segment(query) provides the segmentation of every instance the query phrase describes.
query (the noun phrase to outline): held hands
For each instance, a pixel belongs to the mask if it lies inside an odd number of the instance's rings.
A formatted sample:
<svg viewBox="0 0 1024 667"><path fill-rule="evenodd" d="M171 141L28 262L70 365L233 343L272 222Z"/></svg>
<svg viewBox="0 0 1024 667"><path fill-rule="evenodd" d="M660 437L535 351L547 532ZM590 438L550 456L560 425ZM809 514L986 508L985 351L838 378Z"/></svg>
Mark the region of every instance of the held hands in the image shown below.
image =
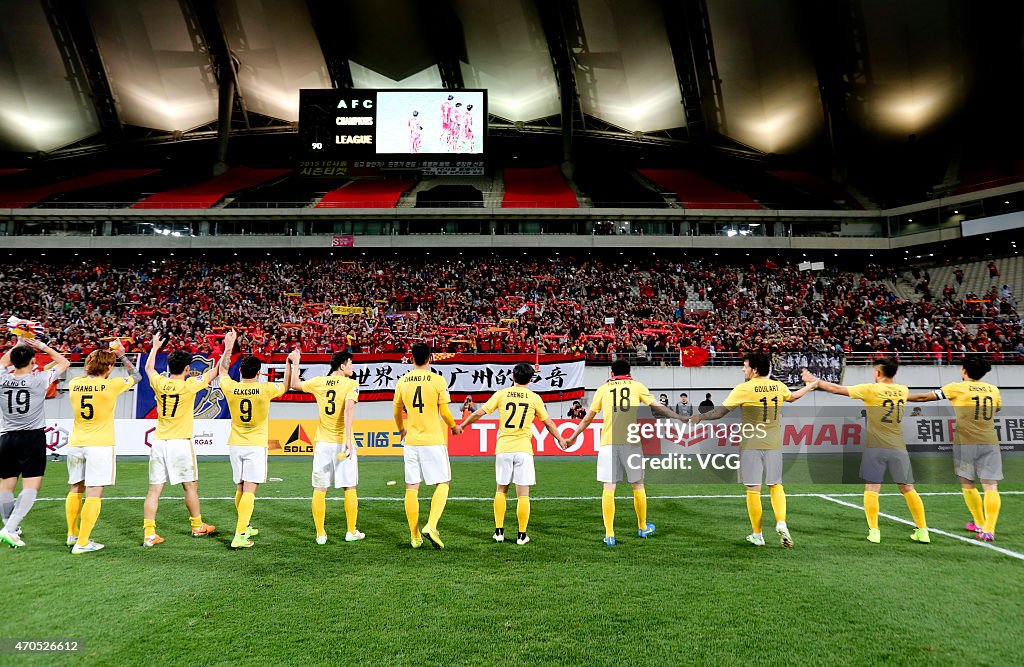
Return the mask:
<svg viewBox="0 0 1024 667"><path fill-rule="evenodd" d="M570 447L570 442L563 437L558 437L556 440L556 444L560 450L565 451Z"/></svg>
<svg viewBox="0 0 1024 667"><path fill-rule="evenodd" d="M803 382L807 385L814 385L816 386L820 379L813 375L809 370L805 368L801 374L801 378Z"/></svg>
<svg viewBox="0 0 1024 667"><path fill-rule="evenodd" d="M455 425L451 430L454 435L459 435L463 433L464 427L460 424Z"/></svg>

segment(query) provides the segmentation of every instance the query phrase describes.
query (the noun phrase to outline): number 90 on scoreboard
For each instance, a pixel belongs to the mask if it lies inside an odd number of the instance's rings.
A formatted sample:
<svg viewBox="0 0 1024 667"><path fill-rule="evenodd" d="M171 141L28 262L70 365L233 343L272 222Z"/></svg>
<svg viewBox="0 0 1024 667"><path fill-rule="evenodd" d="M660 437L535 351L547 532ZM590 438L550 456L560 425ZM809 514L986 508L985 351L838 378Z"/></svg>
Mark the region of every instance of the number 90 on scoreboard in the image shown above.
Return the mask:
<svg viewBox="0 0 1024 667"><path fill-rule="evenodd" d="M415 169L427 173L484 174L487 125L486 90L370 90L302 89L300 93L299 131L302 159L307 160L348 160L355 166L385 169Z"/></svg>

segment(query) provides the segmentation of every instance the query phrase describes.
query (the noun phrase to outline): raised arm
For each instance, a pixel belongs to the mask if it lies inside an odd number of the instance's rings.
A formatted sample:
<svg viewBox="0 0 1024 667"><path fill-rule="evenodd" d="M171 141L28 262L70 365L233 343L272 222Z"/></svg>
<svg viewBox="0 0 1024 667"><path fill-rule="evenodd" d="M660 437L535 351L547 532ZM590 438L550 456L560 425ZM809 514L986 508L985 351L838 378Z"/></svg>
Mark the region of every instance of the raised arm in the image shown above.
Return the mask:
<svg viewBox="0 0 1024 667"><path fill-rule="evenodd" d="M159 333L155 333L153 337L150 350L145 365L145 372L147 377L156 373L155 366L156 355L162 346L166 341Z"/></svg>
<svg viewBox="0 0 1024 667"><path fill-rule="evenodd" d="M32 347L48 355L54 363L53 370L55 370L57 375L63 375L70 367L71 363L59 352L37 339L25 339L25 342ZM0 359L0 367L4 367L3 359Z"/></svg>
<svg viewBox="0 0 1024 667"><path fill-rule="evenodd" d="M301 351L298 349L294 349L288 356L287 361L288 367L294 367L295 371L291 374L288 388L297 391L302 391L301 373L298 372L299 364L301 360Z"/></svg>
<svg viewBox="0 0 1024 667"><path fill-rule="evenodd" d="M225 333L223 340L224 348L221 358L218 364L218 370L220 374L228 375L230 368L232 355L237 337L237 333L233 330Z"/></svg>
<svg viewBox="0 0 1024 667"><path fill-rule="evenodd" d="M126 372L137 385L141 381L142 376L127 355L123 344L121 344L119 339L115 339L111 344L111 348L117 358L122 361Z"/></svg>
<svg viewBox="0 0 1024 667"><path fill-rule="evenodd" d="M801 376L802 380L809 385L816 384L818 389L837 395L850 396L848 387L823 380L813 375L806 369L804 369Z"/></svg>

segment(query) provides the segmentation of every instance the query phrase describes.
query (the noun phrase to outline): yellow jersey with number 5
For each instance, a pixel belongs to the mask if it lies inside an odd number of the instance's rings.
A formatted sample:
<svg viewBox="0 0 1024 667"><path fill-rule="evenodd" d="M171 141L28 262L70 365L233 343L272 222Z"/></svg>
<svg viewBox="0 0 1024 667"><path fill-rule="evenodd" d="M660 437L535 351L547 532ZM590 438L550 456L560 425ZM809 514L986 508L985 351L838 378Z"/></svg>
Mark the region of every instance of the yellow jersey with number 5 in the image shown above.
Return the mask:
<svg viewBox="0 0 1024 667"><path fill-rule="evenodd" d="M227 445L268 447L269 429L269 412L271 400L284 394L286 390L283 384L255 382L240 382L226 376L219 382L228 404L231 417L231 431Z"/></svg>
<svg viewBox="0 0 1024 667"><path fill-rule="evenodd" d="M132 388L136 383L131 377L103 378L86 376L75 378L70 381L68 390L74 417L74 426L68 441L69 447L115 446L114 411L118 397Z"/></svg>
<svg viewBox="0 0 1024 667"><path fill-rule="evenodd" d="M596 413L602 413L603 422L600 446L629 444L629 427L637 422L639 407L652 405L655 399L647 387L641 383L628 377L617 377L610 380L597 389L589 409Z"/></svg>
<svg viewBox="0 0 1024 667"><path fill-rule="evenodd" d="M880 382L881 383L861 384L848 387L850 397L864 401L867 418L867 438L865 446L871 448L906 449L905 439L902 430L902 423L909 391L905 385Z"/></svg>

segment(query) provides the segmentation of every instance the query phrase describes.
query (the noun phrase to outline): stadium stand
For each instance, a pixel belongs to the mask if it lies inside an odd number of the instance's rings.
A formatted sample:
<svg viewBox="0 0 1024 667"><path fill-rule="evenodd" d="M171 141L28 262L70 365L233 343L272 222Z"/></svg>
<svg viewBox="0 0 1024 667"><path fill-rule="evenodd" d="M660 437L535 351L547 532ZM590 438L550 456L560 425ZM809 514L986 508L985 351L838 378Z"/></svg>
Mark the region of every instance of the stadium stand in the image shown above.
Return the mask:
<svg viewBox="0 0 1024 667"><path fill-rule="evenodd" d="M202 182L154 194L133 205L132 208L147 209L198 209L211 208L231 193L239 192L285 175L289 173L291 169L259 169L242 166L236 166L220 175Z"/></svg>
<svg viewBox="0 0 1024 667"><path fill-rule="evenodd" d="M8 191L0 191L0 208L23 208L38 204L51 197L64 193L87 190L91 188L99 188L112 184L140 178L155 173L160 170L152 169L105 169L97 172L24 189Z"/></svg>
<svg viewBox="0 0 1024 667"><path fill-rule="evenodd" d="M506 208L577 208L579 204L575 194L567 183L558 165L536 168L510 168L504 170L504 183L505 189L501 207Z"/></svg>
<svg viewBox="0 0 1024 667"><path fill-rule="evenodd" d="M411 179L367 180L353 181L324 195L316 205L316 208L395 208L402 194L414 187L416 181Z"/></svg>
<svg viewBox="0 0 1024 667"><path fill-rule="evenodd" d="M738 210L759 209L764 208L748 196L740 192L733 190L692 171L680 169L639 169L640 174L662 188L676 195L680 203L687 208L704 209L727 209Z"/></svg>
<svg viewBox="0 0 1024 667"><path fill-rule="evenodd" d="M980 168L970 171L963 176L958 186L954 189L953 194L966 194L1017 183L1024 181L1024 160L1019 160L1008 166Z"/></svg>
<svg viewBox="0 0 1024 667"><path fill-rule="evenodd" d="M207 335L215 326L246 326L259 351L269 354L300 345L307 351L383 352L406 349L415 340L427 340L449 351L534 352L585 353L593 362L644 351L644 360L672 362L681 346L703 345L722 356L752 350L842 350L853 353L887 352L938 355L948 359L964 351L985 351L1004 361L1024 355L1024 333L1010 294L989 299L902 299L889 287L899 277L895 271L868 265L863 272L831 270L815 274L791 266L741 264L713 261L668 261L649 256L631 258L559 257L516 258L517 272L508 274L508 258L440 260L417 256L369 258L343 263L328 257L309 259L228 258L226 262L192 258L136 259L80 258L74 263L51 261L0 264L3 280L18 287L0 295L0 310L42 320L63 351L85 354L104 336L129 337L129 348L140 349L156 329L172 332L173 345L210 352L217 343ZM330 304L366 309L362 315L331 316ZM1018 258L1011 269L1019 277L1022 266ZM450 338L467 338L470 343L447 343Z"/></svg>
<svg viewBox="0 0 1024 667"><path fill-rule="evenodd" d="M814 174L808 172L792 170L774 170L767 173L792 185L817 198L848 209L863 210L861 203L842 187L831 181Z"/></svg>

